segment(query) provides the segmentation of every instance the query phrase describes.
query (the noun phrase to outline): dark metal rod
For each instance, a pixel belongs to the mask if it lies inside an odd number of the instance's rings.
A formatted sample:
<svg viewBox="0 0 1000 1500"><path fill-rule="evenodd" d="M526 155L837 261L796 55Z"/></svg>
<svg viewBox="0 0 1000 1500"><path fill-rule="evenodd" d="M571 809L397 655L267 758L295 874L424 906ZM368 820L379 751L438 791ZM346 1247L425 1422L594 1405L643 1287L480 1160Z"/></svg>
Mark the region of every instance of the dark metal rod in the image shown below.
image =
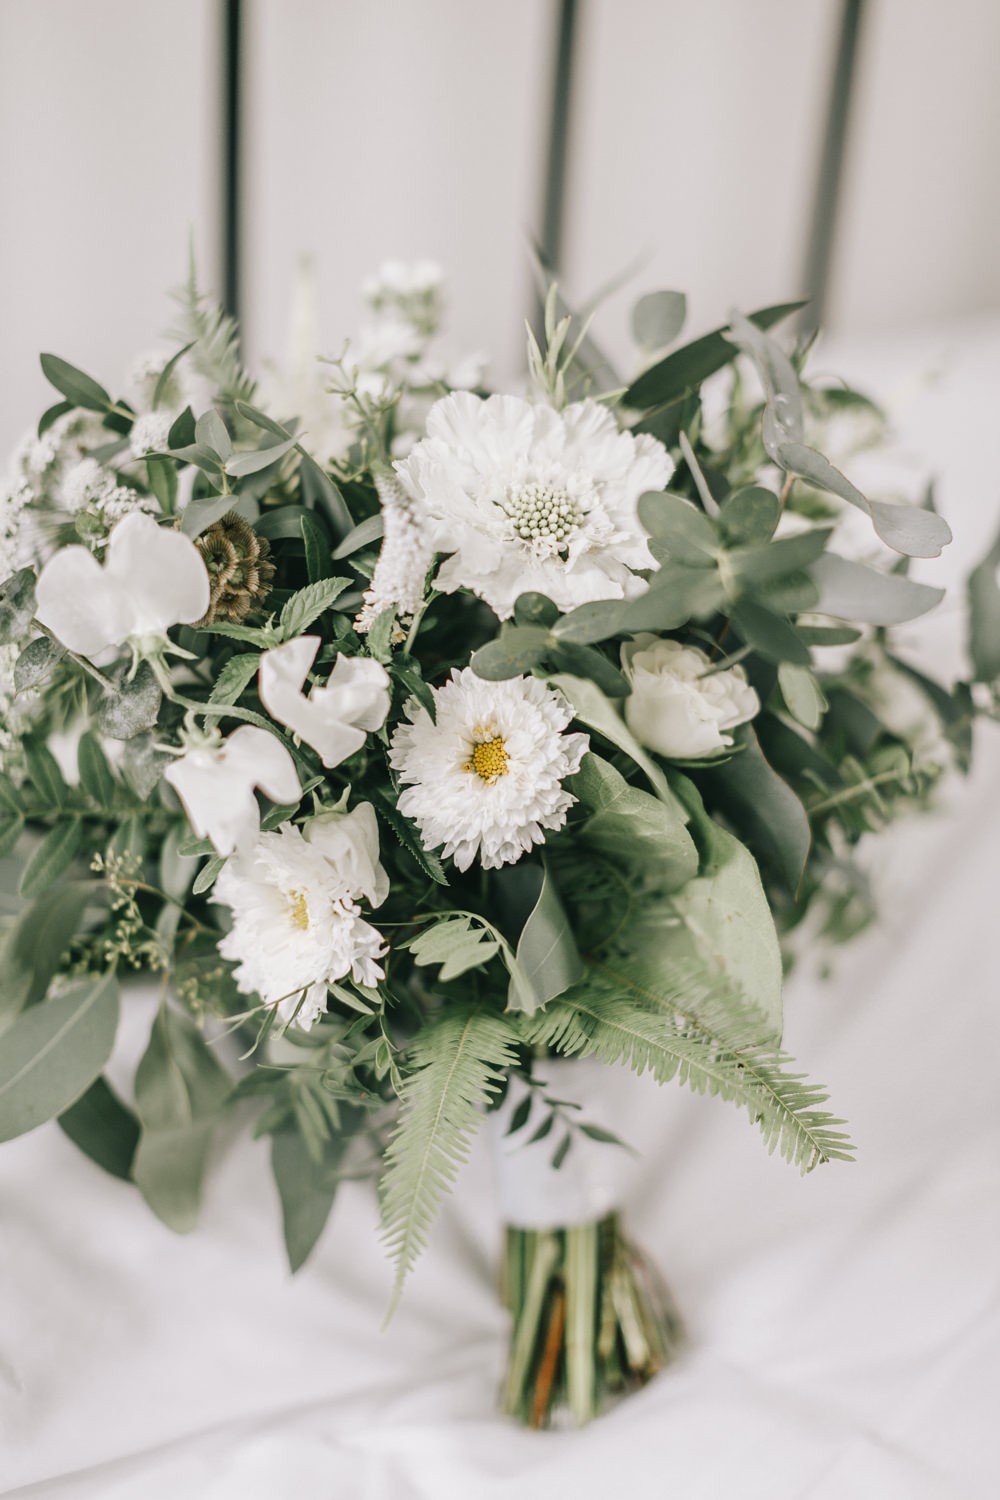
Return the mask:
<svg viewBox="0 0 1000 1500"><path fill-rule="evenodd" d="M543 266L555 275L561 270L564 239L567 170L569 157L573 80L579 0L558 0L555 9L554 59L549 110L549 132L541 211L541 226L538 247ZM535 306L540 308L540 298Z"/></svg>
<svg viewBox="0 0 1000 1500"><path fill-rule="evenodd" d="M242 102L241 93L243 27L242 0L223 0L221 186L221 246L223 302L227 311L238 319L240 312L242 212L241 155Z"/></svg>
<svg viewBox="0 0 1000 1500"><path fill-rule="evenodd" d="M812 332L821 322L827 301L843 174L846 144L864 6L864 0L843 0L838 46L831 81L825 131L820 154L803 279L804 289L810 300L802 315L800 326L803 332Z"/></svg>

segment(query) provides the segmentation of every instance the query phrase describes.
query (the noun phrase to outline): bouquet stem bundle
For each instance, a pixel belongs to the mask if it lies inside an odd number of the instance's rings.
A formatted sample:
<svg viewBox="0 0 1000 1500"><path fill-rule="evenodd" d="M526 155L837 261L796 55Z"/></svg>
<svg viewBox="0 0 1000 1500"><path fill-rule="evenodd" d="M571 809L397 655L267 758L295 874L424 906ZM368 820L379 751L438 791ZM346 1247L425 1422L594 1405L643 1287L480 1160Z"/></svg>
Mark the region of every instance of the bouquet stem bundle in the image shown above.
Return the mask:
<svg viewBox="0 0 1000 1500"><path fill-rule="evenodd" d="M642 1386L676 1357L684 1335L671 1295L654 1267L626 1237L618 1213L612 1213L597 1221L555 1229L528 1229L507 1225L502 1272L502 1297L513 1318L511 1352L501 1399L503 1412L534 1428L582 1425L605 1411L614 1399Z"/></svg>

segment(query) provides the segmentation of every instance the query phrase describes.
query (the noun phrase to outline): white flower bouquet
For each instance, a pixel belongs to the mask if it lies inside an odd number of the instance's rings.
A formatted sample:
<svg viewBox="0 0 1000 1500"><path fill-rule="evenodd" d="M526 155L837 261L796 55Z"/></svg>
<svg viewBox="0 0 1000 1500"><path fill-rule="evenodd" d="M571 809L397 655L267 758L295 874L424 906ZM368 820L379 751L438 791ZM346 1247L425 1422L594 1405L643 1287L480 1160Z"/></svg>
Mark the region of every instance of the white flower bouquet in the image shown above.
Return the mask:
<svg viewBox="0 0 1000 1500"><path fill-rule="evenodd" d="M188 284L175 345L140 362L121 398L60 358L41 357L60 398L16 452L0 502L0 691L3 701L0 843L17 886L0 947L0 1140L54 1119L96 1164L134 1182L156 1214L180 1232L195 1225L211 1131L233 1101L257 1101L257 1133L269 1136L293 1269L312 1252L343 1174L375 1158L397 1297L477 1126L489 1115L508 1223L503 1280L514 1328L504 1410L534 1425L588 1418L673 1356L680 1323L657 1277L627 1242L616 1210L620 1143L601 1106L600 1078L615 1063L718 1096L744 1109L765 1143L803 1171L852 1155L841 1125L780 1049L782 975L807 912L829 938L846 938L872 916L866 881L853 855L862 837L926 800L946 765L968 766L974 713L994 710L1000 646L996 552L972 575L970 680L946 689L897 656L889 628L931 609L942 591L907 576L906 558L936 556L950 535L935 509L867 498L810 444L842 410L878 417L861 395L806 384L802 347L787 355L766 331L796 309L771 307L677 348L685 299L657 292L636 307L641 373L621 382L550 288L523 394L488 394L479 361L450 362L438 335L440 288L435 268L390 266L369 286L370 322L356 345L297 389L298 416L241 368L234 325ZM141 968L162 975L162 999L128 1101L103 1076L116 1037L121 977ZM866 513L879 540L874 565L837 549L845 506Z"/></svg>

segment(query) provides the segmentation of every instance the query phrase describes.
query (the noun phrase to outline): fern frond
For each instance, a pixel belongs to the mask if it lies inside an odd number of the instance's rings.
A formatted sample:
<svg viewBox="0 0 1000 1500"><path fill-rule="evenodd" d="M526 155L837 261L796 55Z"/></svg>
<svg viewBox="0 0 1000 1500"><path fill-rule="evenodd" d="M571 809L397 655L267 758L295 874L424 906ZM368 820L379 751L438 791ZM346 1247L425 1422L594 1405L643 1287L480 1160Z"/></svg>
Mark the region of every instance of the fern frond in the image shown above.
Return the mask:
<svg viewBox="0 0 1000 1500"><path fill-rule="evenodd" d="M761 1039L761 1018L714 977L687 970L675 989L645 972L634 974L624 965L614 971L593 967L584 982L550 1003L545 1010L519 1024L526 1042L549 1046L567 1055L595 1056L607 1063L624 1063L637 1073L649 1070L660 1083L676 1079L699 1093L715 1095L744 1108L761 1130L768 1153L778 1153L805 1174L824 1161L854 1159L848 1135L836 1128L845 1123L820 1107L828 1100L824 1088L789 1070L792 1060L775 1046Z"/></svg>
<svg viewBox="0 0 1000 1500"><path fill-rule="evenodd" d="M506 1071L516 1060L517 1035L509 1021L496 1014L462 1007L432 1020L416 1037L409 1052L414 1068L402 1085L400 1116L387 1151L381 1194L384 1237L398 1268L388 1317L397 1306L406 1277L425 1244L430 1227L445 1192L451 1188L484 1108L499 1087Z"/></svg>
<svg viewBox="0 0 1000 1500"><path fill-rule="evenodd" d="M216 399L229 405L238 400L252 402L256 392L256 384L242 366L239 350L239 331L235 320L219 305L213 302L199 289L193 253L186 282L172 294L180 307L179 319L171 333L181 344L193 344L187 356L191 365L202 377L211 382Z"/></svg>

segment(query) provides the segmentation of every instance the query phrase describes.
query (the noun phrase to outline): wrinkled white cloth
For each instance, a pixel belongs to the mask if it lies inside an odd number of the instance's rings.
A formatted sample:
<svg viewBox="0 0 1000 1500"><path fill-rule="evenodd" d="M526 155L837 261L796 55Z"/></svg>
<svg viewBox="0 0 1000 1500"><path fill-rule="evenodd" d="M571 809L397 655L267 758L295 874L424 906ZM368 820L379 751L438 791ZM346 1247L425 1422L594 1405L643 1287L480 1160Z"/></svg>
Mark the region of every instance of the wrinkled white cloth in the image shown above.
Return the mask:
<svg viewBox="0 0 1000 1500"><path fill-rule="evenodd" d="M825 1082L859 1145L858 1163L825 1167L803 1181L761 1143L732 1107L608 1071L618 1102L614 1128L644 1151L625 1204L631 1229L666 1274L688 1324L690 1347L677 1365L582 1433L528 1434L494 1415L507 1332L495 1289L499 1242L487 1144L481 1137L390 1329L379 1332L392 1277L379 1251L371 1187L345 1183L314 1260L293 1280L284 1268L276 1195L269 1181L266 1148L234 1130L216 1153L201 1228L183 1241L156 1223L134 1190L100 1173L51 1125L0 1149L0 1494L44 1500L424 1500L603 1500L627 1479L636 1492L710 1500L991 1500L999 1493L994 1422L1000 1386L1000 1018L996 899L1000 828L1000 734L984 730L975 778L948 786L939 814L898 827L878 848L883 924L837 956L828 981L804 970L788 986L786 1044L812 1076ZM956 374L910 403L910 444L942 472L941 499L961 539L963 567L985 546L998 500L982 472L1000 398L1000 335L956 338ZM151 1015L152 995L134 992L126 1007L118 1077L133 1066ZM928 340L868 359L879 383L895 369L918 376ZM945 650L929 621L914 638L929 665Z"/></svg>

